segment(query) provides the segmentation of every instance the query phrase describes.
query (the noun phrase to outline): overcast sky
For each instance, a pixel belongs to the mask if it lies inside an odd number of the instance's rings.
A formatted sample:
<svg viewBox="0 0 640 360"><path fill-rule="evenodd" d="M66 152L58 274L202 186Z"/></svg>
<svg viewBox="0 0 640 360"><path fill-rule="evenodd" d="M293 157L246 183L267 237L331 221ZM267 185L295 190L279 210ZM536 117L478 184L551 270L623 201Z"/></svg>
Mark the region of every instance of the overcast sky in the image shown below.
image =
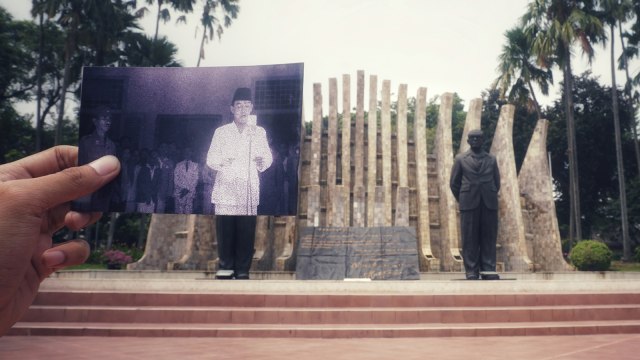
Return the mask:
<svg viewBox="0 0 640 360"><path fill-rule="evenodd" d="M492 84L496 77L497 58L504 43L504 32L515 25L525 11L528 0L310 0L240 0L240 14L230 28L226 29L221 39L205 45L206 56L200 66L228 66L304 62L305 66L304 96L306 120L310 120L313 83L322 83L325 105L323 113L328 114L327 100L328 78L337 77L340 95L342 74L350 74L353 94L350 102L355 106L355 86L357 70L364 70L368 90L369 74L378 75L378 81L391 80L392 93L397 93L399 83L407 83L409 96L415 96L418 87L423 86L428 88L428 98L447 92L457 92L467 105ZM175 15L170 23L160 25L160 33L179 47L178 57L183 66L196 66L202 28L198 26L200 6L185 24L174 25ZM591 68L604 84L610 84L609 52L597 44L596 60L591 66L578 51L574 61L575 74ZM31 1L0 0L0 4L6 8L18 19L30 18ZM145 31L152 35L154 30L155 8L142 0L138 0L138 6L149 6L150 11L142 22ZM546 98L541 96L542 104L549 104L559 96L557 85ZM635 74L640 67L640 61L636 60L632 64L632 70ZM557 84L563 78L557 69L554 75ZM624 83L624 74L618 72L618 84ZM368 96L365 95L365 109L368 108Z"/></svg>

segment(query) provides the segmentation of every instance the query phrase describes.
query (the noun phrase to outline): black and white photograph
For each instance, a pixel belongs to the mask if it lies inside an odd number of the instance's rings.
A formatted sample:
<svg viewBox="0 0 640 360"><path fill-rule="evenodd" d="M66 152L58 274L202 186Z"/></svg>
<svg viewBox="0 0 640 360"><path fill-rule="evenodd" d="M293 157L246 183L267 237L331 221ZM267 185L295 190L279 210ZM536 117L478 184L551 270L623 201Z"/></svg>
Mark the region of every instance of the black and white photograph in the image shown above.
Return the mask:
<svg viewBox="0 0 640 360"><path fill-rule="evenodd" d="M116 155L122 166L119 177L99 191L73 202L74 210L85 211L232 215L296 215L302 114L303 63L292 64L196 68L135 68L87 67L83 69L79 135L79 164L85 164L105 155Z"/></svg>

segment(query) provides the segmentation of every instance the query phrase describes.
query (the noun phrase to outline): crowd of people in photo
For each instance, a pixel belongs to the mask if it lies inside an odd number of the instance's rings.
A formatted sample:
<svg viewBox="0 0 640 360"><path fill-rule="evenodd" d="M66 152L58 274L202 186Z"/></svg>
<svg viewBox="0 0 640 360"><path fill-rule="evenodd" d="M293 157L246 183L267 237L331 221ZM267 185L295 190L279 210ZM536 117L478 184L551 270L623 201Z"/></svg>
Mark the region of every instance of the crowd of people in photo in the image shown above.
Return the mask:
<svg viewBox="0 0 640 360"><path fill-rule="evenodd" d="M134 141L126 135L115 141L110 138L112 115L110 109L100 108L92 117L94 131L80 139L81 154L86 154L80 161L86 163L105 155L116 155L120 161L122 168L119 177L111 184L84 200L80 199L76 204L76 210L88 209L117 212L166 213L186 214L190 213L209 214L215 213L211 198L212 191L215 183L216 171L205 165L206 152L190 146L180 147L172 142L162 142L153 148L138 147ZM259 174L261 187L258 214L295 214L297 198L297 166L299 154L298 147L284 144L273 144L269 136L269 147L274 163L265 171Z"/></svg>

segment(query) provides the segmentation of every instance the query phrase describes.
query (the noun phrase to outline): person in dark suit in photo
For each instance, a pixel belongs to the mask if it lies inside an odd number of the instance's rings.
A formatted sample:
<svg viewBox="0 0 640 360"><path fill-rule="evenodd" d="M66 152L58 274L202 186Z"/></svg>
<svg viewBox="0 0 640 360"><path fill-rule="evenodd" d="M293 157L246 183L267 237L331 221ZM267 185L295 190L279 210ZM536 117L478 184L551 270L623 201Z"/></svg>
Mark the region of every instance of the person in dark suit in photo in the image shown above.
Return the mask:
<svg viewBox="0 0 640 360"><path fill-rule="evenodd" d="M469 132L467 141L471 149L464 153L456 156L450 179L450 188L459 204L461 225L462 255L467 280L476 280L480 278L487 280L498 280L499 276L496 272L496 248L498 217L498 192L500 188L500 174L495 156L483 150L484 136L481 130L473 130Z"/></svg>
<svg viewBox="0 0 640 360"><path fill-rule="evenodd" d="M108 133L112 125L112 109L106 106L102 105L93 109L90 114L94 129L91 133L80 138L79 143L78 165L83 165L107 155L117 156L116 144L109 138ZM74 209L78 211L109 211L112 197L117 198L119 193L115 182L109 184L98 191L92 194L82 197L74 202Z"/></svg>

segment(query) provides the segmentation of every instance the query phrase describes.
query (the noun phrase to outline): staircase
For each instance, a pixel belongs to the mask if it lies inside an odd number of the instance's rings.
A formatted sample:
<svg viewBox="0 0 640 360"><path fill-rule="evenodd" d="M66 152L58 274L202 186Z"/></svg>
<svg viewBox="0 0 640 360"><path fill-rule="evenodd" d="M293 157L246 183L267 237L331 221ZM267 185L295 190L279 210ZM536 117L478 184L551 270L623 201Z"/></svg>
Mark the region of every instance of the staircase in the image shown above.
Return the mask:
<svg viewBox="0 0 640 360"><path fill-rule="evenodd" d="M120 291L44 290L39 293L35 302L23 319L10 330L9 335L184 337L273 337L342 338L494 336L537 335L562 335L640 333L640 293L631 291L627 293L532 293L472 294L414 293L410 294L368 293L343 294L299 293L241 293L230 291L221 293Z"/></svg>

